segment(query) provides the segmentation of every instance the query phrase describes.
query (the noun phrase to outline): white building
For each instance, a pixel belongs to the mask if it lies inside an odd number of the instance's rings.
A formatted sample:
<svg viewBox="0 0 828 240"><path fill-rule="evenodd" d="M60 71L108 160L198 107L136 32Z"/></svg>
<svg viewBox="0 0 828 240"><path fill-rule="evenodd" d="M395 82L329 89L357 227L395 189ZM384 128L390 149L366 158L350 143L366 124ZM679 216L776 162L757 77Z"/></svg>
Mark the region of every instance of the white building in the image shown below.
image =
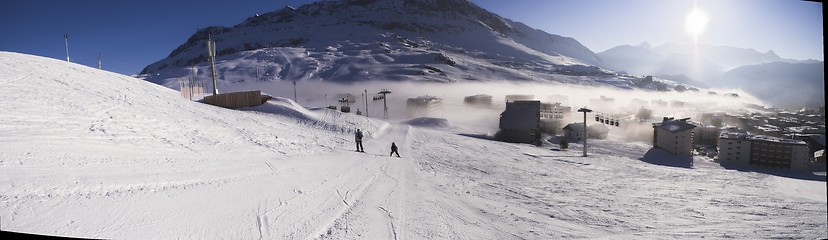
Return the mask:
<svg viewBox="0 0 828 240"><path fill-rule="evenodd" d="M654 132L654 147L657 147L675 155L692 155L693 139L693 129L695 126L687 122L688 118L680 119L664 118L662 122L653 124Z"/></svg>
<svg viewBox="0 0 828 240"><path fill-rule="evenodd" d="M731 132L726 131L721 133L718 142L718 151L719 149L718 160L721 163L726 163L742 165L749 165L750 157L751 140L747 136L745 133Z"/></svg>
<svg viewBox="0 0 828 240"><path fill-rule="evenodd" d="M697 127L693 129L693 145L704 145L708 146L715 147L720 136L721 130L720 128L714 126L706 125L699 123L694 123Z"/></svg>
<svg viewBox="0 0 828 240"><path fill-rule="evenodd" d="M568 106L563 106L559 101L554 103L541 103L540 116L541 118L556 119L563 119L568 116L572 113L572 108Z"/></svg>
<svg viewBox="0 0 828 240"><path fill-rule="evenodd" d="M718 161L721 163L731 163L746 166L746 165L797 170L806 170L808 159L808 149L807 145L804 141L779 138L761 135L749 135L744 133L724 132L720 135L719 142L719 150Z"/></svg>
<svg viewBox="0 0 828 240"><path fill-rule="evenodd" d="M797 170L806 170L808 161L808 149L807 145L804 141L779 138L761 135L750 136L752 140L751 149L751 155L749 163L751 165L774 168L779 168Z"/></svg>

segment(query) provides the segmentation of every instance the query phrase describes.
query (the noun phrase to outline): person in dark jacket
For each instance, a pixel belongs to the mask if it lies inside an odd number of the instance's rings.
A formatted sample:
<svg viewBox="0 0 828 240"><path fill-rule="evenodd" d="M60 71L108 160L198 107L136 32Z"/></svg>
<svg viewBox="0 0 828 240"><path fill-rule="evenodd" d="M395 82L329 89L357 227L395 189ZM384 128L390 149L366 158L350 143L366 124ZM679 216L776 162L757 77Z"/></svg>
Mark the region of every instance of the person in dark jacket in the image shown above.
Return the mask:
<svg viewBox="0 0 828 240"><path fill-rule="evenodd" d="M400 156L398 152L398 148L394 142L392 142L391 149L391 154L388 156L393 156L395 153L397 157L401 157Z"/></svg>
<svg viewBox="0 0 828 240"><path fill-rule="evenodd" d="M360 129L357 129L356 133L355 134L355 139L357 150L355 151L359 152L363 152L364 154L364 147L362 143L363 134L362 133Z"/></svg>

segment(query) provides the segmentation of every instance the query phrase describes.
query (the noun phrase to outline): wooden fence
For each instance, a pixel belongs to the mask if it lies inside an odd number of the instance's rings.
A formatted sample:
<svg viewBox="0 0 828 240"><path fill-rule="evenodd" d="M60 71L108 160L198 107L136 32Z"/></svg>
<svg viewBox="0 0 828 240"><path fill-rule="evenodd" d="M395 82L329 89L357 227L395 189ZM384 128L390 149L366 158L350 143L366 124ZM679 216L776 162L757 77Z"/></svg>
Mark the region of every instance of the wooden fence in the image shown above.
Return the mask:
<svg viewBox="0 0 828 240"><path fill-rule="evenodd" d="M263 104L267 99L261 95L260 90L255 91L235 92L217 94L204 97L203 102L212 105L232 109L257 106Z"/></svg>

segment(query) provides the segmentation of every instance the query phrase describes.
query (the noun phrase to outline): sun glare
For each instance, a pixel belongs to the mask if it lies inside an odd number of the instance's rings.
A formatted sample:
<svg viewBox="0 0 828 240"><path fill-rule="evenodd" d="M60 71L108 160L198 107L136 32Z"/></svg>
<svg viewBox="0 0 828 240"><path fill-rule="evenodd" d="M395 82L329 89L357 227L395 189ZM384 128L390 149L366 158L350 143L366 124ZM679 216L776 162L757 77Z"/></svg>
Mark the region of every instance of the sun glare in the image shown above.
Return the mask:
<svg viewBox="0 0 828 240"><path fill-rule="evenodd" d="M685 26L687 32L695 38L696 38L704 31L708 21L709 20L706 14L702 10L698 8L694 8L686 17Z"/></svg>

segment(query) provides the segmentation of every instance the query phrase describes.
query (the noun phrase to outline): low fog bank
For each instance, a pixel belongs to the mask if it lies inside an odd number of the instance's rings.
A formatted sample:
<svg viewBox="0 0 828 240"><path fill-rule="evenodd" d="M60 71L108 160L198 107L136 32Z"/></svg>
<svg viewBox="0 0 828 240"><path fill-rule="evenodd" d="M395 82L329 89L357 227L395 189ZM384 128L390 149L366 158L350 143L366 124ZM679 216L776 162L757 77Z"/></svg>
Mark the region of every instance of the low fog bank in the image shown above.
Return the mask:
<svg viewBox="0 0 828 240"><path fill-rule="evenodd" d="M352 112L360 111L366 115L364 94L367 92L368 117L383 118L383 100L373 100L383 88L391 92L387 96L388 116L391 121L403 121L419 117L445 118L452 123L478 132L493 133L498 129L499 115L505 108L505 95L533 95L533 99L549 103L560 102L565 106L572 106L572 111L562 123L583 122L583 115L576 110L585 106L595 111L587 115L588 124L598 124L594 118L598 115L621 120L622 127L611 127L610 136L620 137L632 140L647 141L652 137L651 123L665 117L700 119L704 113L729 113L745 111L747 104L764 105L760 100L739 90L713 89L699 91L667 92L623 89L610 87L590 87L550 83L478 82L438 83L371 81L345 84L317 81L304 81L296 83L296 95L300 104L307 107L315 107L340 106L339 100L346 94L354 96L355 102L349 103ZM261 90L266 94L294 99L294 87L291 81L237 84L225 86L224 91ZM413 107L406 104L407 99L426 95L436 97L443 100L428 107ZM480 94L492 95L492 102L488 104L469 104L464 102L464 97ZM737 97L725 93L737 93Z"/></svg>

